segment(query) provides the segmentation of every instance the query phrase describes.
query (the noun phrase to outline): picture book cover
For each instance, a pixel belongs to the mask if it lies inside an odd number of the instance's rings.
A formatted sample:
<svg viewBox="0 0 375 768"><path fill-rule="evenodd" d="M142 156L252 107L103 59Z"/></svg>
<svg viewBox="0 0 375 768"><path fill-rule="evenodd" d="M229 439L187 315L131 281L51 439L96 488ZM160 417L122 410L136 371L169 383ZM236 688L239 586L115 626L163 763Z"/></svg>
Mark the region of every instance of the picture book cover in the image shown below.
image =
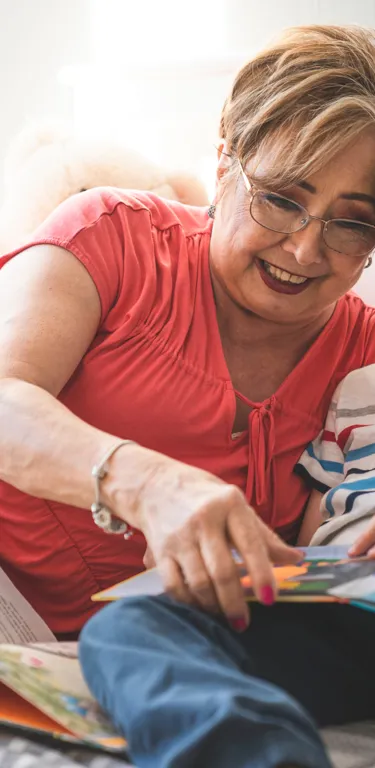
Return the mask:
<svg viewBox="0 0 375 768"><path fill-rule="evenodd" d="M0 644L0 723L46 733L65 740L78 742L109 751L125 752L125 742L116 732L91 695L82 676L77 655L77 643L49 643L20 645Z"/></svg>
<svg viewBox="0 0 375 768"><path fill-rule="evenodd" d="M375 561L367 558L349 559L346 547L326 546L304 548L304 560L296 566L277 566L273 569L278 590L278 601L299 602L341 602L354 604L362 608L375 611ZM162 580L155 567L93 596L94 601L110 601L133 596L162 594L163 590ZM234 552L234 556L246 597L250 601L255 599L251 580L240 557Z"/></svg>
<svg viewBox="0 0 375 768"><path fill-rule="evenodd" d="M13 728L37 732L44 735L86 745L101 750L120 753L126 756L125 742L115 731L89 692L80 669L76 643L59 643L47 625L10 580L4 570L0 567L0 723Z"/></svg>

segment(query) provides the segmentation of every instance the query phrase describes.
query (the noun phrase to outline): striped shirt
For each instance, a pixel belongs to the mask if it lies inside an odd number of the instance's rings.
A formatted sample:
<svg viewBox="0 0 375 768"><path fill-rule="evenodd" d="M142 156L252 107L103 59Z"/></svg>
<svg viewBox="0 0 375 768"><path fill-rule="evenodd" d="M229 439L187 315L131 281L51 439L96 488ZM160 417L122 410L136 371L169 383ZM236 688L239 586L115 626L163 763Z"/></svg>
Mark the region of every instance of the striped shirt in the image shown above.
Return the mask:
<svg viewBox="0 0 375 768"><path fill-rule="evenodd" d="M314 543L329 542L328 532L333 537L336 533L357 521L363 521L375 514L375 364L351 372L344 378L334 393L324 429L308 446L302 455L296 467L296 472L305 477L310 485L323 493L321 508L323 526L314 537Z"/></svg>

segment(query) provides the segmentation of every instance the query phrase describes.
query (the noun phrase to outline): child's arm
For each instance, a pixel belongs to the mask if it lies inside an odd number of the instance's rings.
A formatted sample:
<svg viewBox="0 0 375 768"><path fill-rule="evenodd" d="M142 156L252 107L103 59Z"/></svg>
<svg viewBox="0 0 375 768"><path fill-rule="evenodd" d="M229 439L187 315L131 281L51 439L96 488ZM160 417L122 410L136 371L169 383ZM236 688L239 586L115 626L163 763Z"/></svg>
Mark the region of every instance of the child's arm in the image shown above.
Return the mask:
<svg viewBox="0 0 375 768"><path fill-rule="evenodd" d="M336 442L336 421L338 401L342 385L339 385L334 394L327 416L324 428L309 445L301 456L295 468L295 472L301 476L311 490L309 499L306 508L297 542L297 546L308 546L317 530L329 516L324 507L325 495L333 488L337 487L344 479L344 456L341 448Z"/></svg>
<svg viewBox="0 0 375 768"><path fill-rule="evenodd" d="M308 546L314 534L323 521L320 506L323 495L323 493L313 488L306 509L297 542L297 546Z"/></svg>
<svg viewBox="0 0 375 768"><path fill-rule="evenodd" d="M350 372L341 383L334 394L324 430L307 448L301 457L295 469L314 489L307 507L298 542L302 546L310 543L312 535L323 522L322 537L316 536L313 543L322 544L347 526L347 540L352 537L351 555L369 554L375 558L375 364ZM363 521L372 518L367 530L359 536L356 532L363 527ZM319 512L319 502L322 498L321 515Z"/></svg>

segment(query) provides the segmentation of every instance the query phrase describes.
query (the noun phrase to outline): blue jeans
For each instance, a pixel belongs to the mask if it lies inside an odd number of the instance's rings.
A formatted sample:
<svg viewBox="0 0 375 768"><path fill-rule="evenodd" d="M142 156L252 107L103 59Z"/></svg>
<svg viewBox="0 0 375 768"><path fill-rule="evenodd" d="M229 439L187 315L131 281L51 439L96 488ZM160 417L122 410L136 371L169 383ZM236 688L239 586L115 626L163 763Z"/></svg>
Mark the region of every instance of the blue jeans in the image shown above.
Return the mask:
<svg viewBox="0 0 375 768"><path fill-rule="evenodd" d="M251 627L238 636L223 621L163 597L130 599L107 606L88 622L81 635L80 656L85 677L94 695L128 741L131 756L138 768L272 768L289 765L305 768L329 768L330 764L315 725L336 724L375 716L375 615L348 606L279 604L271 608L253 605Z"/></svg>

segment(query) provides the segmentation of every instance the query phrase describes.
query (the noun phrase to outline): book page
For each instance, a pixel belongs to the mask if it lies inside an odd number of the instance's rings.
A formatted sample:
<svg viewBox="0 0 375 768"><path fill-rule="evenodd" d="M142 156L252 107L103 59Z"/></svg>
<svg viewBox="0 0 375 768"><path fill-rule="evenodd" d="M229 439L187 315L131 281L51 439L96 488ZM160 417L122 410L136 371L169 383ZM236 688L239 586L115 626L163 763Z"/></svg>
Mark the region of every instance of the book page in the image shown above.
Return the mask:
<svg viewBox="0 0 375 768"><path fill-rule="evenodd" d="M55 641L55 637L46 624L27 601L15 587L2 569L0 567L0 643L19 644L38 642L50 642Z"/></svg>
<svg viewBox="0 0 375 768"><path fill-rule="evenodd" d="M124 739L117 734L88 689L83 677L77 655L77 643L49 643L22 645L0 645L0 681L55 722L80 740L108 750L123 751L125 747Z"/></svg>
<svg viewBox="0 0 375 768"><path fill-rule="evenodd" d="M92 601L105 602L114 601L129 597L142 596L146 595L155 596L164 593L162 580L157 568L152 568L111 587L92 596ZM305 553L305 557L310 561L320 561L318 560L332 561L346 557L348 548L345 546L326 546L320 547L300 547L299 550ZM242 564L242 560L238 554L233 550L233 556L235 561L241 572L243 586L248 597L252 596L248 590L249 584L245 569L241 568ZM286 574L280 569L276 569L280 578ZM290 571L290 575L293 575L294 571Z"/></svg>
<svg viewBox="0 0 375 768"><path fill-rule="evenodd" d="M75 737L66 729L50 718L24 699L10 688L0 682L0 723L5 725L16 726L30 730L49 733L57 736L61 736L75 742Z"/></svg>

